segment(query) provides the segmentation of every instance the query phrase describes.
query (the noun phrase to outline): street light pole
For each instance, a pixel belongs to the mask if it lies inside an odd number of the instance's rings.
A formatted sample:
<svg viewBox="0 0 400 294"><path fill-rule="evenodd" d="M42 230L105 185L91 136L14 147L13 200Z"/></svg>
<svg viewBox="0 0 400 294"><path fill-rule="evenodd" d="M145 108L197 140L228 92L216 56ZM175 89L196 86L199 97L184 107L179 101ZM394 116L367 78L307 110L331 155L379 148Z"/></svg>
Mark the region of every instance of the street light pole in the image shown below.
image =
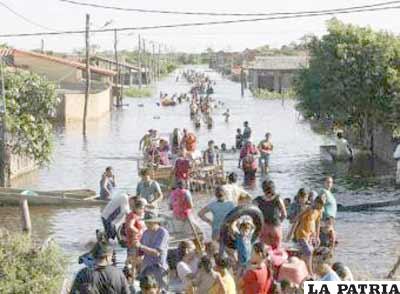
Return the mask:
<svg viewBox="0 0 400 294"><path fill-rule="evenodd" d="M1 88L0 86L1 94L0 117L0 186L4 187L9 186L10 175L9 168L9 160L7 149L7 141L6 130L7 132L6 123L6 104L5 87L4 70L3 59L4 58L0 57L0 68Z"/></svg>

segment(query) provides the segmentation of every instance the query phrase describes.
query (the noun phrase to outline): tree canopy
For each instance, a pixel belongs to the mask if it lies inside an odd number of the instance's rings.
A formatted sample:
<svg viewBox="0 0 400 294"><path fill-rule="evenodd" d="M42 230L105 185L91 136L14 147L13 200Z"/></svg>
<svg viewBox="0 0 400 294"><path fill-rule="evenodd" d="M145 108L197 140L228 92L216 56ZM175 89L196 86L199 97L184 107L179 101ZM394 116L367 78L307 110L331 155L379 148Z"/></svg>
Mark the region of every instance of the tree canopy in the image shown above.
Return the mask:
<svg viewBox="0 0 400 294"><path fill-rule="evenodd" d="M9 143L13 153L30 156L40 164L48 162L50 159L52 148L52 126L50 120L50 116L55 113L57 101L54 85L39 75L25 71L11 71L5 70L5 77L6 103L6 115L7 131L9 135Z"/></svg>
<svg viewBox="0 0 400 294"><path fill-rule="evenodd" d="M376 32L371 29L346 24L334 19L328 22L328 33L321 38L313 37L308 39L306 44L309 51L309 67L301 70L295 82L295 90L299 98L298 107L307 118L328 119L340 125L359 129L370 135L377 123L393 129L399 126L399 117L400 65L400 38L386 32Z"/></svg>

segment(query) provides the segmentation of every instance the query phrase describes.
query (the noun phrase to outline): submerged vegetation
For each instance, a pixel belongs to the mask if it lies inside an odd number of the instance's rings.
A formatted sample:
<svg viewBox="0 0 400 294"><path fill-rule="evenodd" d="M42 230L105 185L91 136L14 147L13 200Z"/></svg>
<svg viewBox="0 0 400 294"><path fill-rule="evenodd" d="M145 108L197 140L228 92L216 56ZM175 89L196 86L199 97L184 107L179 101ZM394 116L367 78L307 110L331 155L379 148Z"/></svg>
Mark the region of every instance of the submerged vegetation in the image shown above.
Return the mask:
<svg viewBox="0 0 400 294"><path fill-rule="evenodd" d="M67 263L65 257L58 246L50 242L47 246L41 248L37 247L29 237L23 234L11 233L4 231L0 231L0 293L6 294L13 293L46 294L59 293L63 283Z"/></svg>
<svg viewBox="0 0 400 294"><path fill-rule="evenodd" d="M252 91L254 97L262 99L292 99L295 97L295 93L293 90L283 91L282 93L270 91L266 89L259 89Z"/></svg>
<svg viewBox="0 0 400 294"><path fill-rule="evenodd" d="M123 94L124 92L124 96L129 97L136 98L151 97L153 94L153 90L152 88L144 87L140 88L136 87L130 87L132 88L124 89Z"/></svg>

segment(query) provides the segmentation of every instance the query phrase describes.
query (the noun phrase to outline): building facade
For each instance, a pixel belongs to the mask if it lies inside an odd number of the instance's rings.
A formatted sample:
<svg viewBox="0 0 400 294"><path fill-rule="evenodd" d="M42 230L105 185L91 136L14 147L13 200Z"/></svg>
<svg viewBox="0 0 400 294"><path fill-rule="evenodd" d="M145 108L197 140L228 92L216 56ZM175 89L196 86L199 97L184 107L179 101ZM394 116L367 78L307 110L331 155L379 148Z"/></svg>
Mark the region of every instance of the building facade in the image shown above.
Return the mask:
<svg viewBox="0 0 400 294"><path fill-rule="evenodd" d="M279 93L287 91L292 87L293 77L301 68L308 66L307 56L266 56L261 57L256 57L254 62L250 63L246 67L248 71L248 82L251 90L264 89L273 92L279 92Z"/></svg>

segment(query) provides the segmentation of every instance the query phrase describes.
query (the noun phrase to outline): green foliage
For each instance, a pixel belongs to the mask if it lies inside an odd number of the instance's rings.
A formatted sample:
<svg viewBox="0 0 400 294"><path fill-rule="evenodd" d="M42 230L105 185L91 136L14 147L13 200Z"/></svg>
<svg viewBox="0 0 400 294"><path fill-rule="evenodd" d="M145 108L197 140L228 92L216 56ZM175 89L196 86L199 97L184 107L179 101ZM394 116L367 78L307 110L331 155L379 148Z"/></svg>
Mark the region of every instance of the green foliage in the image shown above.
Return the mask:
<svg viewBox="0 0 400 294"><path fill-rule="evenodd" d="M168 74L176 70L177 69L177 65L172 63L167 63L164 68L164 69L161 70L162 73L167 74Z"/></svg>
<svg viewBox="0 0 400 294"><path fill-rule="evenodd" d="M49 119L50 115L54 113L57 101L54 85L38 75L24 71L19 71L15 72L5 71L6 107L7 128L11 138L10 144L13 152L19 154L28 155L32 157L40 164L49 161L52 149L52 126Z"/></svg>
<svg viewBox="0 0 400 294"><path fill-rule="evenodd" d="M306 40L311 37L309 36L305 36L300 43L291 42L290 44L281 46L281 48L272 48L268 45L261 46L256 48L256 55L259 56L282 56L280 55L289 56L296 56L300 54L304 54L307 48L306 47Z"/></svg>
<svg viewBox="0 0 400 294"><path fill-rule="evenodd" d="M53 244L49 244L47 248L42 249L36 248L32 241L27 236L18 234L10 234L0 230L0 293L7 294L15 293L24 294L47 294L59 293L61 288L65 273L65 269L67 264L66 259L57 246Z"/></svg>
<svg viewBox="0 0 400 294"><path fill-rule="evenodd" d="M256 89L253 93L254 97L262 99L293 99L295 96L295 94L293 90L290 90L282 92L282 93L270 91L267 89Z"/></svg>
<svg viewBox="0 0 400 294"><path fill-rule="evenodd" d="M124 96L129 97L140 98L147 97L151 97L153 94L153 89L149 88L144 88L146 87L140 88L132 87L128 89L124 89L123 94L124 92Z"/></svg>
<svg viewBox="0 0 400 294"><path fill-rule="evenodd" d="M368 28L344 24L338 20L334 19L328 22L328 33L320 39L313 37L306 41L310 56L308 69L302 69L295 81L295 90L299 99L298 107L306 117L315 119L330 120L337 124L355 129L359 129L365 138L371 135L375 125L384 125L392 128L399 125L400 101L398 94L400 90L400 38L385 32L376 32Z"/></svg>
<svg viewBox="0 0 400 294"><path fill-rule="evenodd" d="M190 65L190 64L194 65L199 64L208 64L210 59L210 55L211 53L206 52L204 53L199 54L193 53L177 53L177 60L179 64Z"/></svg>

